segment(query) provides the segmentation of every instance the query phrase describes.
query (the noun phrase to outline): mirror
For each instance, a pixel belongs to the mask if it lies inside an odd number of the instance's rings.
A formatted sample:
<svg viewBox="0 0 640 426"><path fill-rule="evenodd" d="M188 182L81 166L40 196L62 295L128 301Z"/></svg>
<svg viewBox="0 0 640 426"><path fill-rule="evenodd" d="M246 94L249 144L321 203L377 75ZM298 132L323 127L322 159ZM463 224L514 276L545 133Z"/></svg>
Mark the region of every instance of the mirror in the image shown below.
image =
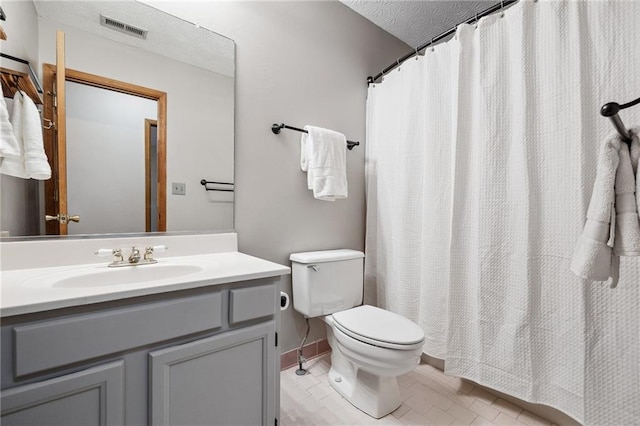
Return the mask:
<svg viewBox="0 0 640 426"><path fill-rule="evenodd" d="M26 54L41 78L46 64L56 64L56 30L65 32L65 69L166 93L166 156L163 169L149 161L149 155L160 160L157 147L148 141L159 118L154 114L155 102L144 107L135 104L142 99L113 100L116 91L79 84L68 76L65 86L67 93L67 171L68 211L62 213L80 217L80 223L68 223L68 234L85 236L162 230L197 232L233 230L234 168L234 100L235 46L232 40L137 1L57 1L11 2L4 8L8 19L22 19L23 32L37 25L36 48ZM59 213L48 210L43 183L0 175L3 193L0 208L0 226L12 236L45 235L44 217ZM159 200L158 192L165 192L165 228L158 227L158 212L163 206L150 201ZM158 175L164 174L166 183L158 188ZM147 30L146 38L138 38L137 29ZM135 135L124 135L124 129L135 128ZM216 183L201 185L202 180ZM58 159L48 158L51 165ZM142 114L134 119L134 112Z"/></svg>

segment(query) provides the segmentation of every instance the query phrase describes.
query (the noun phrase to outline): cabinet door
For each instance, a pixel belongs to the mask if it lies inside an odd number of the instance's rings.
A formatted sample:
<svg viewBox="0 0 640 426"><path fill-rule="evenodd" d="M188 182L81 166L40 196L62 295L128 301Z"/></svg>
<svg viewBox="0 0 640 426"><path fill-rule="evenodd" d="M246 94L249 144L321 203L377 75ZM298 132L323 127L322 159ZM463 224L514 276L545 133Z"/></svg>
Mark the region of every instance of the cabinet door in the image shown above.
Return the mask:
<svg viewBox="0 0 640 426"><path fill-rule="evenodd" d="M124 421L124 362L118 361L41 382L8 389L1 392L1 422L3 426L16 425L43 425L88 426L92 425L109 426L123 425Z"/></svg>
<svg viewBox="0 0 640 426"><path fill-rule="evenodd" d="M151 425L240 425L244 426L274 424L275 414L275 378L276 374L275 341L275 321L254 325L190 343L150 353L151 374L150 381Z"/></svg>

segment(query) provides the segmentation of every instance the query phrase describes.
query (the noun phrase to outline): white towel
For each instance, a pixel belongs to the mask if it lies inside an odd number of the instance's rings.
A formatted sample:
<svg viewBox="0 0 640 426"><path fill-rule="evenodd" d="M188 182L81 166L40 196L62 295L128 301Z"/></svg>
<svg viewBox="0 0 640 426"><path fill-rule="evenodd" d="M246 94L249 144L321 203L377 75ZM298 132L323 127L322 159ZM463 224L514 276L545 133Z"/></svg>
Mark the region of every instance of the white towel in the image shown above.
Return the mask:
<svg viewBox="0 0 640 426"><path fill-rule="evenodd" d="M347 198L348 192L346 169L346 137L342 134L331 130L310 126L304 126L308 133L303 133L301 139L301 169L307 172L308 189L312 190L315 198L320 200L333 201L337 199Z"/></svg>
<svg viewBox="0 0 640 426"><path fill-rule="evenodd" d="M619 255L640 255L640 224L638 217L637 201L634 194L635 186L634 172L637 168L640 149L638 143L637 132L634 128L631 149L634 156L630 156L629 146L623 142L618 134L611 135L602 146L592 195L583 232L576 244L570 270L583 279L598 281L607 281L610 277L612 287L617 284L619 273Z"/></svg>
<svg viewBox="0 0 640 426"><path fill-rule="evenodd" d="M39 112L34 102L27 95L23 93L23 114L22 114L24 157L25 168L27 175L31 178L39 180L46 180L51 178L51 168L44 150L42 126Z"/></svg>
<svg viewBox="0 0 640 426"><path fill-rule="evenodd" d="M23 102L24 96L17 90L14 96L13 108L11 116L11 125L16 143L16 147L11 151L15 154L16 148L17 146L18 155L7 156L3 158L0 168L0 173L16 177L27 179L28 177L25 169L24 162L23 133Z"/></svg>
<svg viewBox="0 0 640 426"><path fill-rule="evenodd" d="M636 191L635 189L637 210L639 217L640 222L640 126L629 129L632 137L632 142L630 148L630 156L632 161L632 165L636 174Z"/></svg>
<svg viewBox="0 0 640 426"><path fill-rule="evenodd" d="M22 152L17 139L15 138L13 127L9 119L9 112L3 96L0 101L0 158L15 157L21 157Z"/></svg>
<svg viewBox="0 0 640 426"><path fill-rule="evenodd" d="M613 248L614 255L619 256L640 256L640 220L638 214L638 210L636 184L636 179L635 175L638 168L638 163L640 155L640 145L637 135L637 128L630 131L632 138L631 144L621 144L620 151L620 160L616 174L615 189L616 196L615 207L616 214L615 231L615 240Z"/></svg>

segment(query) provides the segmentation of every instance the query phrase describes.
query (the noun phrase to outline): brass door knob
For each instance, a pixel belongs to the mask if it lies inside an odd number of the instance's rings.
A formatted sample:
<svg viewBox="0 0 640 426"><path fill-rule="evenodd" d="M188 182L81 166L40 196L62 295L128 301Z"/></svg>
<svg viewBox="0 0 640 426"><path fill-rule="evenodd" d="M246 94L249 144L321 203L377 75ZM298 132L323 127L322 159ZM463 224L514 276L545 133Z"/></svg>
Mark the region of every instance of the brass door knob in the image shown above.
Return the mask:
<svg viewBox="0 0 640 426"><path fill-rule="evenodd" d="M45 215L45 220L48 221L57 221L61 224L66 224L71 221L74 222L78 223L80 220L80 216L77 215L71 216L64 214L58 214L54 216L50 215Z"/></svg>
<svg viewBox="0 0 640 426"><path fill-rule="evenodd" d="M59 221L60 217L60 215L59 214L54 216L50 215L45 215L45 220L48 221Z"/></svg>

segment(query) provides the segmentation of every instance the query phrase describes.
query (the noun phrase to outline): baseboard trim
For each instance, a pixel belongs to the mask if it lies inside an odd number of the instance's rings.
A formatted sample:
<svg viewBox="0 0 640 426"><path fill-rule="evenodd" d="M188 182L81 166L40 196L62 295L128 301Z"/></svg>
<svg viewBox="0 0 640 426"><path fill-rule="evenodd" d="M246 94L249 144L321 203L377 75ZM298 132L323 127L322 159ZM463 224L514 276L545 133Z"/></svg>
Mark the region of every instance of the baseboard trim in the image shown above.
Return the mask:
<svg viewBox="0 0 640 426"><path fill-rule="evenodd" d="M324 354L330 352L331 349L326 338L309 343L303 347L303 356L308 360ZM280 354L281 370L284 370L297 365L297 354L298 348Z"/></svg>

